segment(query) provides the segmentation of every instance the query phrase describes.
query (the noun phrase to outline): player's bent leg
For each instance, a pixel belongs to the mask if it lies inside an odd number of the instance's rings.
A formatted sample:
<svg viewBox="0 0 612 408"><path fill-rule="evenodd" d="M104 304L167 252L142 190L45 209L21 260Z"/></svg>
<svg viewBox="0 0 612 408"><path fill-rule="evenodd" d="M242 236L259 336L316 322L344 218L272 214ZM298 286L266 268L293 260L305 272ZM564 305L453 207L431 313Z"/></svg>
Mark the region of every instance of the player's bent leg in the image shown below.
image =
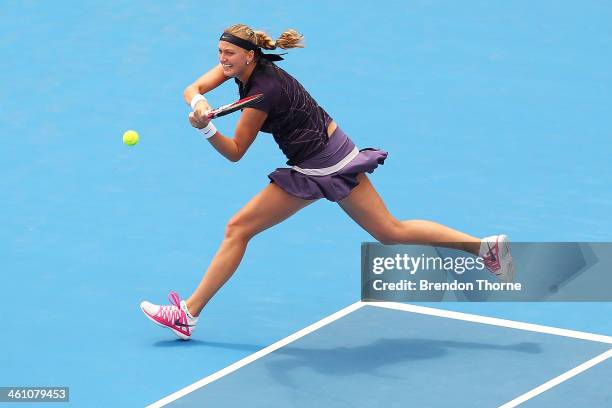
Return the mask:
<svg viewBox="0 0 612 408"><path fill-rule="evenodd" d="M407 244L411 243L443 246L462 250L491 260L490 265L502 264L502 270L488 268L504 281L511 281L514 277L514 268L507 243L507 237L503 236L490 237L482 241L475 237L434 222L423 220L413 220L401 221L396 219L387 209L383 201L365 174L359 174L358 179L360 184L352 190L348 197L339 202L340 207L354 220L376 239L385 244ZM493 261L498 254L502 254L501 259L497 263ZM486 240L495 240L490 246ZM497 237L501 237L500 243L497 245ZM504 249L498 252L498 248Z"/></svg>
<svg viewBox="0 0 612 408"><path fill-rule="evenodd" d="M365 174L359 174L358 179L360 184L352 190L348 197L338 203L344 211L376 239L382 243L389 244L415 243L428 244L443 244L477 254L480 244L479 239L434 222L422 220L399 221L387 209L382 199Z"/></svg>

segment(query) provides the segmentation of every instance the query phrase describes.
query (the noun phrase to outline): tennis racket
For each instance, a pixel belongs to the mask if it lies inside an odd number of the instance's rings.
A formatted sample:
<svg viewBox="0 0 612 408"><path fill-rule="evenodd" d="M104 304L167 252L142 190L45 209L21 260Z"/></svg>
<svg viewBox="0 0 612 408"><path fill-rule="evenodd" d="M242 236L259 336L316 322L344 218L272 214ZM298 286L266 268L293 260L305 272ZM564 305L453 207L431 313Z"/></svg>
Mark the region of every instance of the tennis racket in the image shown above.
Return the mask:
<svg viewBox="0 0 612 408"><path fill-rule="evenodd" d="M239 100L230 104L224 105L217 108L213 109L208 112L208 117L211 119L227 115L241 109L247 108L253 105L258 102L264 98L264 94L256 94Z"/></svg>

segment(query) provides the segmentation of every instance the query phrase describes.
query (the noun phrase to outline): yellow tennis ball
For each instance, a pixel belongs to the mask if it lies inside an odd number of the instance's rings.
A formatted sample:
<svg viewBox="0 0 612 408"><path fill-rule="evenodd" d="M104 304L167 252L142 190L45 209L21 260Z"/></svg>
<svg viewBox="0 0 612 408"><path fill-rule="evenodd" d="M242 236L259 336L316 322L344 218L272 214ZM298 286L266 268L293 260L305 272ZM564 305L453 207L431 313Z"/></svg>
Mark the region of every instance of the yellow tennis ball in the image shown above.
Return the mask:
<svg viewBox="0 0 612 408"><path fill-rule="evenodd" d="M137 144L139 140L139 136L137 131L132 130L127 130L123 135L123 141L126 145L133 146Z"/></svg>

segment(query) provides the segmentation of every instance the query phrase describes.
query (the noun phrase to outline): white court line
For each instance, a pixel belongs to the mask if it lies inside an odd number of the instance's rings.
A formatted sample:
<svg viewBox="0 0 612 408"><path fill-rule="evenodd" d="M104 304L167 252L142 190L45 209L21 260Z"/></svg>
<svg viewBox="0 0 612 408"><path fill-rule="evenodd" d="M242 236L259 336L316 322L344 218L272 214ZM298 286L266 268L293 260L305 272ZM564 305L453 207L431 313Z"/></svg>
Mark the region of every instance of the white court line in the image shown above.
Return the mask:
<svg viewBox="0 0 612 408"><path fill-rule="evenodd" d="M490 317L426 307L392 302L366 302L367 305L383 308L423 314L454 319L517 329L580 339L612 344L612 337L610 336L596 334L541 325Z"/></svg>
<svg viewBox="0 0 612 408"><path fill-rule="evenodd" d="M499 408L513 408L526 401L577 375L586 370L604 361L612 356L612 349L609 350L582 364L558 376L522 395L500 406Z"/></svg>
<svg viewBox="0 0 612 408"><path fill-rule="evenodd" d="M218 371L202 379L147 406L147 408L153 408L162 407L196 390L247 365L258 359L267 355L284 346L349 314L365 305L363 302L357 302L333 314L328 316L313 324L277 342Z"/></svg>

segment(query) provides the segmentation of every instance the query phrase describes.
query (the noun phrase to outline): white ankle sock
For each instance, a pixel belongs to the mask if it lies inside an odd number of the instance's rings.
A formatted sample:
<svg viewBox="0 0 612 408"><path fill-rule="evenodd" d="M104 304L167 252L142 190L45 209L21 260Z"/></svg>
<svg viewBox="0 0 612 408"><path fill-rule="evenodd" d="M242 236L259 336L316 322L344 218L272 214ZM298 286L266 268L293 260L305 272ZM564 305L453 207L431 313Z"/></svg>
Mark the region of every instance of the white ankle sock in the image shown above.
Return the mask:
<svg viewBox="0 0 612 408"><path fill-rule="evenodd" d="M188 309L187 305L186 307L186 303L183 299L180 303L180 306L183 311L185 311L185 312L187 316L190 321L196 321L199 319L196 317L192 316Z"/></svg>

